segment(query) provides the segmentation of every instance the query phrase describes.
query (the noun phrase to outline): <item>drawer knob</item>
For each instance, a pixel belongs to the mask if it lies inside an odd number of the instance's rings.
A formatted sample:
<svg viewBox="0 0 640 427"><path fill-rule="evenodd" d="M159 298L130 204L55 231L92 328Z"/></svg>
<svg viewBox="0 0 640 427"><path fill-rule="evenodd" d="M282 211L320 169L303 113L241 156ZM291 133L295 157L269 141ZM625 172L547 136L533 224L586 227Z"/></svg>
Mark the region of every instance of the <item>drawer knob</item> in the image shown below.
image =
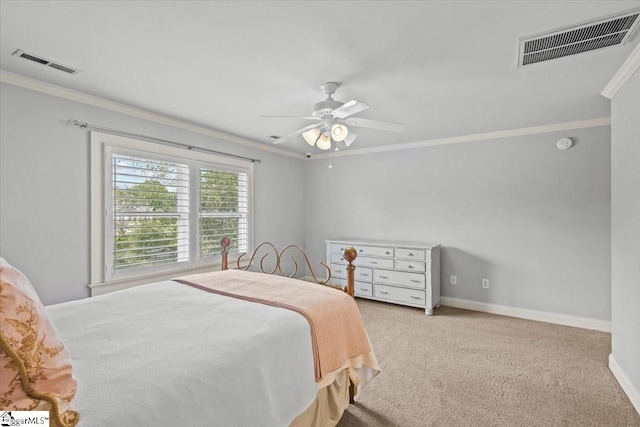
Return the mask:
<svg viewBox="0 0 640 427"><path fill-rule="evenodd" d="M390 294L388 292L384 291L380 291L380 294L386 295Z"/></svg>
<svg viewBox="0 0 640 427"><path fill-rule="evenodd" d="M370 261L370 264L376 265L379 263L375 261Z"/></svg>
<svg viewBox="0 0 640 427"><path fill-rule="evenodd" d="M410 281L414 283L421 283L420 281L415 279L411 279Z"/></svg>
<svg viewBox="0 0 640 427"><path fill-rule="evenodd" d="M389 277L387 276L382 276L381 274L380 278L385 279L389 279Z"/></svg>
<svg viewBox="0 0 640 427"><path fill-rule="evenodd" d="M365 288L360 288L361 291L366 292L369 290Z"/></svg>
<svg viewBox="0 0 640 427"><path fill-rule="evenodd" d="M361 249L357 251L362 252L364 251Z"/></svg>
<svg viewBox="0 0 640 427"><path fill-rule="evenodd" d="M369 277L369 274L367 273L361 273L360 275L363 277Z"/></svg>
<svg viewBox="0 0 640 427"><path fill-rule="evenodd" d="M387 255L390 255L390 252L389 251L385 251L386 256Z"/></svg>
<svg viewBox="0 0 640 427"><path fill-rule="evenodd" d="M416 296L411 296L412 299L420 300L423 298Z"/></svg>
<svg viewBox="0 0 640 427"><path fill-rule="evenodd" d="M412 253L408 253L409 256L414 256L414 254Z"/></svg>
<svg viewBox="0 0 640 427"><path fill-rule="evenodd" d="M415 268L411 265L409 265L408 267L409 269L413 269Z"/></svg>

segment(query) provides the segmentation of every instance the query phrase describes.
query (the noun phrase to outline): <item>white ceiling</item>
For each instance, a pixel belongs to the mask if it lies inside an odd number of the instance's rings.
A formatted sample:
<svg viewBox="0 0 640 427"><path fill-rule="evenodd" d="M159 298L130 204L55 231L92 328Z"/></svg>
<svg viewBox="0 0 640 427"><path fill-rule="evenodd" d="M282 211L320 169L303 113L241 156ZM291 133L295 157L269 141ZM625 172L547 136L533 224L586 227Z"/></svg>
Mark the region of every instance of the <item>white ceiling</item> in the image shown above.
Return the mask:
<svg viewBox="0 0 640 427"><path fill-rule="evenodd" d="M406 131L399 134L362 129L352 148L366 148L610 116L609 100L599 94L638 43L637 32L628 44L520 68L517 64L518 38L575 24L639 7L640 1L445 1L441 2L365 1L251 1L136 1L126 2L104 1L0 1L0 69L183 120L270 145L270 135L285 135L310 123L299 119L260 118L261 115L309 115L313 104L324 99L319 84L330 80L342 83L334 98L343 101L358 99L372 107L356 116L406 124ZM79 75L69 75L11 55L17 48L83 70ZM311 151L299 135L279 147L298 152Z"/></svg>

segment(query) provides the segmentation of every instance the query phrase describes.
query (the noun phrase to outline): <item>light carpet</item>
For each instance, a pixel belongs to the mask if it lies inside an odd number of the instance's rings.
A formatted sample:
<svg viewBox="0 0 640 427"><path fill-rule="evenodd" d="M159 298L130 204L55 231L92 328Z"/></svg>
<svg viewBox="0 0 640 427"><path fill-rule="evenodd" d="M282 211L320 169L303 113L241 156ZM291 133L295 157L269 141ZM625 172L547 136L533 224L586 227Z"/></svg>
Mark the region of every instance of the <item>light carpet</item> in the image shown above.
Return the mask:
<svg viewBox="0 0 640 427"><path fill-rule="evenodd" d="M358 299L360 309L382 371L357 397L357 401L347 409L337 427L410 426L508 426L554 426L640 427L640 417L608 368L608 357L611 350L611 335L607 333L445 307L438 308L432 317L426 316L423 310Z"/></svg>

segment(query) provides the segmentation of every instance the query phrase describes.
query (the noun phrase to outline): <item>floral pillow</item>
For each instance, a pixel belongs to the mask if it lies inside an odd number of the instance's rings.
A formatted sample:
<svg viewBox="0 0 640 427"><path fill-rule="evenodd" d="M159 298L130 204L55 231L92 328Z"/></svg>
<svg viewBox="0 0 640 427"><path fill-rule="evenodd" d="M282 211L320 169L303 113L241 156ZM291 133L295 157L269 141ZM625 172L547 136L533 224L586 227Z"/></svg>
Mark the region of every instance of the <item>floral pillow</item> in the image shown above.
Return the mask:
<svg viewBox="0 0 640 427"><path fill-rule="evenodd" d="M75 426L79 420L78 414L70 409L77 385L72 373L72 361L54 326L41 303L31 297L29 287L35 295L32 285L23 290L25 283L22 279L18 280L18 286L14 284L17 276L25 277L15 269L2 260L0 268L0 408L7 410L49 410L51 426Z"/></svg>
<svg viewBox="0 0 640 427"><path fill-rule="evenodd" d="M0 279L16 287L22 291L34 301L41 305L42 305L37 293L27 277L19 270L8 263L4 258L0 257Z"/></svg>

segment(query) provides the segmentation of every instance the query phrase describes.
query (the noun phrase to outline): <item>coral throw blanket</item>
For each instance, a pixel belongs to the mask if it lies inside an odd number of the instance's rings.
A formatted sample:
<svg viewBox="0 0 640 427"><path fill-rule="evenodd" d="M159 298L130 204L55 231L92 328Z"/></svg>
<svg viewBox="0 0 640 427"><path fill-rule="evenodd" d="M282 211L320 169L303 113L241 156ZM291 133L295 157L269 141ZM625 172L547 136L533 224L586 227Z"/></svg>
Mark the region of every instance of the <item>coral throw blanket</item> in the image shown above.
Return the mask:
<svg viewBox="0 0 640 427"><path fill-rule="evenodd" d="M354 300L345 293L334 289L313 283L284 277L238 270L221 271L184 276L173 280L178 282L216 293L245 300L288 309L299 313L307 319L310 325L315 367L316 382L321 381L324 376L343 366L348 359L369 353L371 348L360 313Z"/></svg>

